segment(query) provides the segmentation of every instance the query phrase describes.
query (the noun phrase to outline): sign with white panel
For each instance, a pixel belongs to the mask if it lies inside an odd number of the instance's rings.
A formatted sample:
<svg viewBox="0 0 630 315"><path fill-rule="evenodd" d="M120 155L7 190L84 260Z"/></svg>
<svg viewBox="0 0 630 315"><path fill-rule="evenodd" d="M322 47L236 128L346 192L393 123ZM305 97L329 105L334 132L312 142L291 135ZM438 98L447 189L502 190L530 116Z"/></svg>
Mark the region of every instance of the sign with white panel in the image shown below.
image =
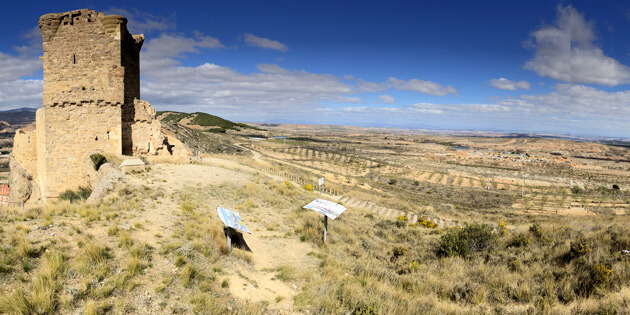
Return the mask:
<svg viewBox="0 0 630 315"><path fill-rule="evenodd" d="M322 199L316 199L311 202L303 207L303 208L312 210L320 213L334 220L337 217L347 210L347 208L341 205L331 201Z"/></svg>

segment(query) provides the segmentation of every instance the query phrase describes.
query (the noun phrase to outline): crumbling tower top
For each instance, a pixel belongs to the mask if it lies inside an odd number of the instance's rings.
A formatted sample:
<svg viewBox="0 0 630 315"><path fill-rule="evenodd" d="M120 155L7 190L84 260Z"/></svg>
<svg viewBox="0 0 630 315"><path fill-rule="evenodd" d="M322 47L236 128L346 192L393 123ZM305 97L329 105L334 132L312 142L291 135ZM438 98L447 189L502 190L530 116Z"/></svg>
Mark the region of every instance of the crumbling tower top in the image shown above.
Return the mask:
<svg viewBox="0 0 630 315"><path fill-rule="evenodd" d="M64 106L88 103L119 105L133 104L133 99L140 99L139 55L144 39L143 35L131 35L126 27L127 19L117 15L106 16L102 13L86 9L82 9L59 13L52 13L41 16L38 24L42 33L44 54L42 58L44 69L43 106Z"/></svg>

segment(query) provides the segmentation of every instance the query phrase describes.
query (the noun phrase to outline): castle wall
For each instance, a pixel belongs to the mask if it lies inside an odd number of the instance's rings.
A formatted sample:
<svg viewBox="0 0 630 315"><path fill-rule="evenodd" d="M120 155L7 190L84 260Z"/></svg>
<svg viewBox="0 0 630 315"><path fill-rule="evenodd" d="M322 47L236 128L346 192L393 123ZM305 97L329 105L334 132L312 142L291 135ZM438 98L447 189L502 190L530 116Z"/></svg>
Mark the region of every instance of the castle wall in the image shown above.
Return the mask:
<svg viewBox="0 0 630 315"><path fill-rule="evenodd" d="M36 201L40 200L40 191L37 185L37 138L35 126L32 124L17 131L14 137L14 146L9 160L9 164L11 169L11 177L9 182L11 187L11 193L9 197L10 201L18 203L25 202L29 200Z"/></svg>
<svg viewBox="0 0 630 315"><path fill-rule="evenodd" d="M21 166L27 172L32 176L37 173L37 137L35 128L30 127L26 127L17 131L14 137L13 150L12 155Z"/></svg>
<svg viewBox="0 0 630 315"><path fill-rule="evenodd" d="M43 129L43 154L39 154L38 160L40 164L38 171L46 174L40 181L40 186L44 192L45 197L56 197L62 192L68 189L76 189L81 186L88 186L86 177L81 163L88 153L94 151L121 155L121 138L120 134L121 128L121 106L88 103L74 106L61 106L41 109L46 119L37 119L37 127Z"/></svg>
<svg viewBox="0 0 630 315"><path fill-rule="evenodd" d="M133 121L133 100L139 96L140 87L139 68L139 52L144 36L133 36L126 30L126 18L118 16L108 16L89 10L76 10L63 13L55 13L42 16L39 23L42 32L44 54L42 58L44 70L43 108L38 111L37 124L39 142L38 153L38 172L40 176L39 184L45 198L55 198L63 191L88 185L80 163L89 152L95 151L115 155L132 154L131 122L123 124L123 120Z"/></svg>
<svg viewBox="0 0 630 315"><path fill-rule="evenodd" d="M46 201L69 189L75 190L81 186L88 186L89 169L84 168L88 153L97 152L114 155L127 155L164 154L169 152L164 145L165 139L153 108L146 102L140 100L140 75L139 54L144 39L144 35L131 35L126 28L127 21L124 17L115 15L106 16L101 13L85 9L47 14L40 17L39 24L42 35L44 53L42 57L44 78L43 105L36 113L36 128L18 132L15 139L14 154L11 159L11 180L16 184L11 199L25 201L33 198Z"/></svg>
<svg viewBox="0 0 630 315"><path fill-rule="evenodd" d="M136 99L134 103L134 116L130 126L131 126L131 133L133 144L133 155L138 155L155 154L159 147L161 149L164 141L164 137L161 131L161 123L156 118L156 112L150 105L148 102Z"/></svg>

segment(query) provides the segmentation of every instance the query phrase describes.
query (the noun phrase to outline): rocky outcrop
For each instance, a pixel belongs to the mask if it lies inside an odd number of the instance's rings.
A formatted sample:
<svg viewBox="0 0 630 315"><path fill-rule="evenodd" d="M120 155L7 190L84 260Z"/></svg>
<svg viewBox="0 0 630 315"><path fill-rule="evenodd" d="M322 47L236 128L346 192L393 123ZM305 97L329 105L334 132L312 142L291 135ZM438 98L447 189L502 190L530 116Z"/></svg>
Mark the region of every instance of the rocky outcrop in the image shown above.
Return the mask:
<svg viewBox="0 0 630 315"><path fill-rule="evenodd" d="M104 163L99 169L94 178L94 183L92 187L92 192L90 196L87 200L88 202L92 202L100 200L104 197L110 192L114 190L118 184L123 183L124 179L124 175L122 171L117 167L109 163Z"/></svg>
<svg viewBox="0 0 630 315"><path fill-rule="evenodd" d="M11 202L17 203L28 202L40 202L41 200L40 190L31 174L23 168L13 155L10 155L9 160L9 166L11 170L11 175L10 182L11 190L9 198Z"/></svg>

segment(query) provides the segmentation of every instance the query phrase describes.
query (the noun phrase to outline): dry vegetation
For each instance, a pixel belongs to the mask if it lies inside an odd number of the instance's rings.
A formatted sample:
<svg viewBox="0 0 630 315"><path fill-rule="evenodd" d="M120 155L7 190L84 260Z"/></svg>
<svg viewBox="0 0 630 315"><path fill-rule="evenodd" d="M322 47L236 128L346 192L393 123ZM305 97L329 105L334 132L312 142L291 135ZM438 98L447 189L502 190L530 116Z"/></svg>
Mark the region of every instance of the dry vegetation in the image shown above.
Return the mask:
<svg viewBox="0 0 630 315"><path fill-rule="evenodd" d="M470 313L619 314L630 312L630 217L628 213L628 161L609 164L594 160L559 171L555 162L531 163L486 159L475 160L442 158L459 139L372 134L330 134L288 139L286 153L282 141L248 142L226 134L233 147L250 152L246 155L206 155L195 165L153 165L148 171L132 174L127 184L98 204L65 201L24 210L3 209L0 215L0 313L19 314L74 313L101 314L145 313L254 314L272 313L345 314L466 314ZM357 202L335 221L329 221L329 242L322 243L322 215L300 208L313 198L348 199L307 189L323 174L327 186ZM228 254L224 229L215 212L217 205L238 211L251 233ZM518 149L526 144L488 139L478 142L477 152ZM460 226L442 227L422 214L456 219ZM405 211L402 215L386 215L367 204ZM566 145L566 153L580 150ZM420 215L413 223L411 213ZM625 158L625 150L615 156ZM543 155L543 149L530 155Z"/></svg>

